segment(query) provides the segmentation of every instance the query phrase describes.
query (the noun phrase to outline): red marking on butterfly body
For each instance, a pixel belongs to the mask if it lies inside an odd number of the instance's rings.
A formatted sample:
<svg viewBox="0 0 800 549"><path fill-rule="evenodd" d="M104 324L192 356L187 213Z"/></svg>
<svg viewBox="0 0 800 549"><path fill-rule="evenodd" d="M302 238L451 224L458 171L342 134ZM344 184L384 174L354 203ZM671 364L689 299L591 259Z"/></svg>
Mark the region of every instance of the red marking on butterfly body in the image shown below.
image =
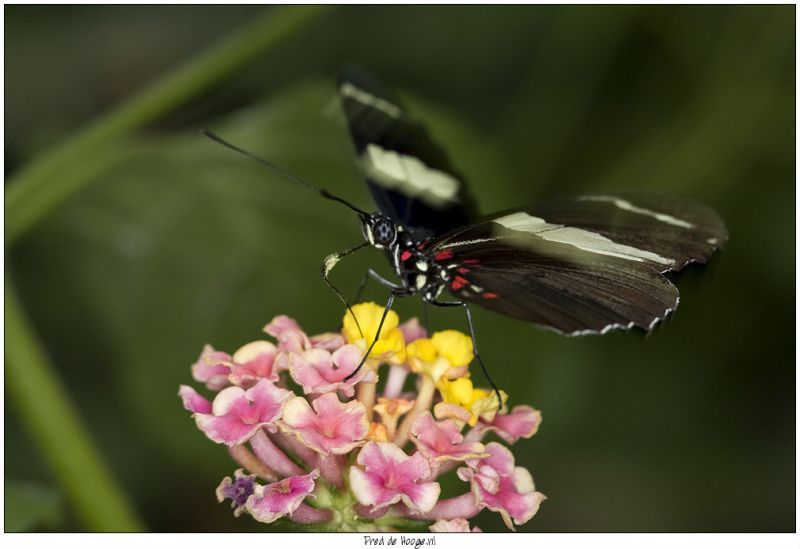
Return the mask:
<svg viewBox="0 0 800 549"><path fill-rule="evenodd" d="M452 249L448 249L437 252L434 257L435 260L441 262L441 261L445 261L452 258L454 254L453 253Z"/></svg>
<svg viewBox="0 0 800 549"><path fill-rule="evenodd" d="M462 263L468 265L473 264L477 264L481 261L477 259L466 259L462 261Z"/></svg>
<svg viewBox="0 0 800 549"><path fill-rule="evenodd" d="M460 276L456 276L451 285L454 290L457 290L469 284L468 280Z"/></svg>
<svg viewBox="0 0 800 549"><path fill-rule="evenodd" d="M457 272L463 274L470 272L470 269L463 267L459 267L458 269L457 267Z"/></svg>
<svg viewBox="0 0 800 549"><path fill-rule="evenodd" d="M412 256L412 252L408 250L404 251L403 251L400 257L401 261L406 261Z"/></svg>
<svg viewBox="0 0 800 549"><path fill-rule="evenodd" d="M482 294L482 297L485 299L494 299L498 297L498 294L491 292L486 292Z"/></svg>

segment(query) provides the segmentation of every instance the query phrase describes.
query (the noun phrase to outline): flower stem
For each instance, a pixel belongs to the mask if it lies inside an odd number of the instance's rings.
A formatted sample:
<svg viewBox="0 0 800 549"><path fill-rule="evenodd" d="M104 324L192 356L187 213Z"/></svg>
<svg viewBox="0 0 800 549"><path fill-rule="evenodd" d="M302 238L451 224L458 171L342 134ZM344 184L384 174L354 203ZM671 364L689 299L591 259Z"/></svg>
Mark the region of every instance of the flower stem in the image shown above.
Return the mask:
<svg viewBox="0 0 800 549"><path fill-rule="evenodd" d="M278 475L271 469L262 462L244 445L239 445L228 449L231 457L248 472L257 475L268 482L272 482L278 480Z"/></svg>
<svg viewBox="0 0 800 549"><path fill-rule="evenodd" d="M10 395L22 420L75 510L86 530L126 532L143 530L143 525L132 509L103 461L67 392L60 383L20 306L13 290L6 280L5 287L5 366L6 395Z"/></svg>
<svg viewBox="0 0 800 549"><path fill-rule="evenodd" d="M397 365L391 365L389 371L384 391L384 397L389 398L396 398L401 395L403 386L409 371L406 367Z"/></svg>
<svg viewBox="0 0 800 549"><path fill-rule="evenodd" d="M368 421L372 421L374 412L373 407L375 403L376 391L376 382L360 382L357 390L358 394L357 399L365 406Z"/></svg>
<svg viewBox="0 0 800 549"><path fill-rule="evenodd" d="M440 520L438 519L451 520L457 518L471 518L478 514L481 509L477 504L474 495L470 492L454 497L439 501L430 511L424 514L422 518L429 520ZM406 516L413 518L419 518L419 515L413 515L409 512Z"/></svg>
<svg viewBox="0 0 800 549"><path fill-rule="evenodd" d="M330 521L332 517L332 511L325 509L318 509L303 503L290 515L293 521L302 524L316 524Z"/></svg>
<svg viewBox="0 0 800 549"><path fill-rule="evenodd" d="M423 375L418 395L413 408L404 418L395 436L394 444L402 448L408 440L408 435L411 426L418 415L425 410L429 409L433 401L435 390L435 385L432 379L428 375Z"/></svg>
<svg viewBox="0 0 800 549"><path fill-rule="evenodd" d="M327 482L338 489L344 489L344 480L343 475L345 463L345 456L332 455L319 457L318 466L322 476Z"/></svg>
<svg viewBox="0 0 800 549"><path fill-rule="evenodd" d="M470 429L464 436L464 442L480 442L483 438L486 432L481 426L481 423Z"/></svg>
<svg viewBox="0 0 800 549"><path fill-rule="evenodd" d="M6 242L8 246L70 196L97 178L97 164L104 161L99 150L122 136L155 120L191 99L231 74L238 68L277 46L312 21L324 11L324 6L296 6L270 8L246 27L230 36L87 127L66 141L43 154L6 181Z"/></svg>
<svg viewBox="0 0 800 549"><path fill-rule="evenodd" d="M317 462L319 454L302 443L294 436L288 433L278 433L270 435L270 439L291 459L301 467L305 466L309 469L312 468L312 464Z"/></svg>
<svg viewBox="0 0 800 549"><path fill-rule="evenodd" d="M250 440L251 447L259 460L273 469L280 475L286 476L307 474L306 472L283 453L281 449L272 442L262 428Z"/></svg>

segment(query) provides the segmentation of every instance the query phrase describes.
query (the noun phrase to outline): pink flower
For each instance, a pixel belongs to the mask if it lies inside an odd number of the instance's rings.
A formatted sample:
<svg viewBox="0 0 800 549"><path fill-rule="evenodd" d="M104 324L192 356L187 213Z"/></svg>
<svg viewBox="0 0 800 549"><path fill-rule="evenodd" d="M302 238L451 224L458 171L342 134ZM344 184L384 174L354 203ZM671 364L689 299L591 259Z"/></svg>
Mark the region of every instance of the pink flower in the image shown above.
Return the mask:
<svg viewBox="0 0 800 549"><path fill-rule="evenodd" d="M193 378L197 381L205 384L208 389L217 391L231 384L227 376L230 374L231 356L223 352L217 351L210 345L206 344L203 349L199 358L191 367Z"/></svg>
<svg viewBox="0 0 800 549"><path fill-rule="evenodd" d="M334 351L342 347L345 343L343 336L340 333L329 332L309 337L309 341L312 348L319 348Z"/></svg>
<svg viewBox="0 0 800 549"><path fill-rule="evenodd" d="M396 445L386 442L368 442L357 456L357 464L363 467L350 466L350 485L353 493L362 505L373 506L374 510L380 509L401 501L413 511L420 513L424 513L432 509L440 495L440 485L436 482L418 482L430 477L431 470L427 460L419 453L408 456Z"/></svg>
<svg viewBox="0 0 800 549"><path fill-rule="evenodd" d="M469 467L458 468L458 475L462 480L470 482L473 494L479 504L499 513L507 527L514 530L513 524L520 525L531 519L538 510L540 504L546 497L536 490L530 473L524 467L515 467L512 453L500 444L493 442L486 445L486 450L490 453L490 457L468 461Z"/></svg>
<svg viewBox="0 0 800 549"><path fill-rule="evenodd" d="M453 421L458 425L462 427L469 422L471 416L470 412L457 404L445 402L440 402L434 405L433 412L437 419L449 419Z"/></svg>
<svg viewBox="0 0 800 549"><path fill-rule="evenodd" d="M278 347L283 351L290 351L297 353L311 348L311 341L296 320L285 315L279 315L272 319L272 321L264 327L264 331L273 337L278 340Z"/></svg>
<svg viewBox="0 0 800 549"><path fill-rule="evenodd" d="M506 414L496 414L492 421L487 423L482 421L476 427L476 431L481 435L489 431L496 431L499 436L509 444L512 444L521 438L529 438L537 432L542 420L541 412L527 405L519 405L514 407L510 413Z"/></svg>
<svg viewBox="0 0 800 549"><path fill-rule="evenodd" d="M287 402L283 410L282 430L293 433L305 445L324 455L333 454L345 454L357 446L361 445L369 430L369 423L364 405L355 400L342 404L335 393L327 393L313 400L313 410L304 397L295 397Z"/></svg>
<svg viewBox="0 0 800 549"><path fill-rule="evenodd" d="M427 332L425 328L420 325L418 319L415 317L399 325L399 328L403 335L406 345L418 339L427 337Z"/></svg>
<svg viewBox="0 0 800 549"><path fill-rule="evenodd" d="M290 369L290 354L295 353L301 353L313 349L321 349L332 352L337 350L343 346L345 342L343 337L340 333L329 332L309 337L295 320L285 315L279 315L264 327L264 331L278 340L278 356L274 367L276 372Z"/></svg>
<svg viewBox="0 0 800 549"><path fill-rule="evenodd" d="M440 519L429 527L430 532L443 533L453 533L481 532L481 529L477 527L470 529L468 521L463 518L455 518L457 519L448 520Z"/></svg>
<svg viewBox="0 0 800 549"><path fill-rule="evenodd" d="M473 388L467 371L473 356L472 340L465 334L450 329L429 338L416 319L400 324L397 314L390 311L380 337L364 368L356 371L371 340L363 335L376 333L386 310L378 304L362 303L354 306L360 327L349 312L344 315L341 331L309 336L292 317L277 315L263 330L278 341L251 341L230 355L206 345L192 368L192 375L214 394L207 398L191 387L181 384L178 395L198 427L212 441L226 445L231 458L242 468L220 482L215 494L220 502L230 502L235 517L247 513L260 522L271 523L284 517L297 525L311 525L333 531L394 531L408 527L407 520L425 521L433 532L477 532L467 523L486 509L500 513L509 529L530 519L543 499L526 468L516 467L511 452L497 442L484 446L481 439L492 430L509 443L536 433L542 414L528 406L516 406L510 413L496 415L501 406L490 391ZM439 477L450 473L466 482L459 494L442 498ZM454 375L453 364L461 377L455 380L439 374L437 367ZM287 383L303 389L302 398L286 388ZM411 456L403 448L414 443ZM437 388L443 399L435 405Z"/></svg>
<svg viewBox="0 0 800 549"><path fill-rule="evenodd" d="M235 386L224 389L218 393L213 402L210 413L202 411L204 408L198 399L182 388L182 395L186 407L187 398L193 408L186 408L195 412L194 417L198 426L212 441L230 446L235 446L249 440L262 426L269 426L281 417L282 404L291 396L291 392L275 386L269 380L263 379L251 388L246 390Z"/></svg>
<svg viewBox="0 0 800 549"><path fill-rule="evenodd" d="M279 338L282 333L289 331L302 331L298 322L286 315L276 315L263 329L263 331L274 337Z"/></svg>
<svg viewBox="0 0 800 549"><path fill-rule="evenodd" d="M229 379L233 384L246 388L252 387L261 379L267 379L276 383L280 379L275 365L275 360L278 353L276 346L272 343L267 341L255 341L242 346L233 356Z"/></svg>
<svg viewBox="0 0 800 549"><path fill-rule="evenodd" d="M271 523L284 516L290 515L296 511L303 501L315 488L315 480L319 475L319 471L315 469L306 475L298 476L291 476L279 481L264 486L256 485L255 492L247 499L246 504L247 511L258 521L266 523Z"/></svg>
<svg viewBox="0 0 800 549"><path fill-rule="evenodd" d="M310 341L297 322L293 319L285 315L278 315L271 322L264 327L263 331L276 338L281 349L294 352L300 352L310 347Z"/></svg>
<svg viewBox="0 0 800 549"><path fill-rule="evenodd" d="M363 356L361 349L354 345L344 345L332 353L322 348L315 348L299 353L289 352L288 357L290 375L295 381L302 386L305 393L329 393L341 390L343 395L351 398L354 394L354 385L364 380L365 376L369 375L374 382L374 372L368 368L363 368L352 378L345 380L358 366Z"/></svg>
<svg viewBox="0 0 800 549"><path fill-rule="evenodd" d="M180 385L178 393L182 400L185 409L193 413L200 413L207 414L211 412L212 408L211 402L196 392L192 387L185 385Z"/></svg>
<svg viewBox="0 0 800 549"><path fill-rule="evenodd" d="M463 442L464 438L460 431L460 427L453 420L435 421L430 412L425 411L416 418L411 428L410 437L421 453L432 462L439 462L448 460L461 461L488 456L483 445L479 442Z"/></svg>
<svg viewBox="0 0 800 549"><path fill-rule="evenodd" d="M217 391L232 384L247 388L252 387L261 379L268 379L274 382L278 381L278 370L275 361L278 351L273 343L266 341L255 341L242 346L232 357L226 353L214 350L210 345L206 345L196 363L192 365L192 372L194 379L205 384L207 388Z"/></svg>

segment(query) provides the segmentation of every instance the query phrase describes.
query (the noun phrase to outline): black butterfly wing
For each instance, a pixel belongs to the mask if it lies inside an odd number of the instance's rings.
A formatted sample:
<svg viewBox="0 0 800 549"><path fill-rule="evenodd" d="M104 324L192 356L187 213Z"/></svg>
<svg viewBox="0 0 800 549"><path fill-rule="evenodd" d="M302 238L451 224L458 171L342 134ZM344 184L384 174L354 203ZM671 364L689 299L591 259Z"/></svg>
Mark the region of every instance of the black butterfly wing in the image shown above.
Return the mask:
<svg viewBox="0 0 800 549"><path fill-rule="evenodd" d="M347 123L356 149L359 165L380 210L398 223L422 237L437 235L466 224L475 218L474 201L468 193L464 179L451 164L445 153L431 138L426 128L411 118L396 99L376 80L365 73L351 67L339 77L339 93Z"/></svg>
<svg viewBox="0 0 800 549"><path fill-rule="evenodd" d="M653 197L627 195L593 195L552 201L524 210L502 212L477 223L452 231L433 242L430 248L436 260L450 272L449 287L454 295L510 317L529 321L565 334L577 335L638 327L648 331L679 305L679 291L662 273L679 270L691 262L705 262L727 239L726 227L714 212L695 202L659 195Z"/></svg>
<svg viewBox="0 0 800 549"><path fill-rule="evenodd" d="M664 262L657 260L651 264L661 272L678 271L691 262L705 263L711 255L727 241L728 233L724 223L717 213L700 202L664 193L627 191L623 193L588 195L542 202L530 209L533 214L552 223L596 232L617 243L639 249L651 250L670 261Z"/></svg>

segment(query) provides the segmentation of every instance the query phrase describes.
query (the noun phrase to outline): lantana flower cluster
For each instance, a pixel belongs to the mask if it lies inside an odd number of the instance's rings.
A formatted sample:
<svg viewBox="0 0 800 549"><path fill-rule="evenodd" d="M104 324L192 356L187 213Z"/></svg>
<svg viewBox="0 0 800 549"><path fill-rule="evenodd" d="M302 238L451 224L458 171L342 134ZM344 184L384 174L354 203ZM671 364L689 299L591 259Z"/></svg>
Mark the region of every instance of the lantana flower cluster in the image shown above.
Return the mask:
<svg viewBox="0 0 800 549"><path fill-rule="evenodd" d="M192 367L193 378L215 394L210 400L188 385L180 385L179 395L201 431L212 441L226 446L240 468L222 481L215 492L220 503L229 500L235 515L248 514L256 520L269 524L281 518L331 531L386 531L427 526L434 532L479 531L467 522L484 509L499 513L508 528L528 522L546 497L535 489L530 472L519 465L506 445L483 440L491 432L508 445L537 433L542 414L528 405L505 407L506 395L474 386L468 368L474 357L471 339L463 333L450 329L428 335L415 318L401 324L395 311L389 311L376 342L360 369L359 364L378 330L383 308L373 303L361 303L345 315L341 332L308 336L294 319L277 315L263 330L275 340L250 341L231 355L207 345ZM444 498L438 478L452 470L465 487L462 494Z"/></svg>

